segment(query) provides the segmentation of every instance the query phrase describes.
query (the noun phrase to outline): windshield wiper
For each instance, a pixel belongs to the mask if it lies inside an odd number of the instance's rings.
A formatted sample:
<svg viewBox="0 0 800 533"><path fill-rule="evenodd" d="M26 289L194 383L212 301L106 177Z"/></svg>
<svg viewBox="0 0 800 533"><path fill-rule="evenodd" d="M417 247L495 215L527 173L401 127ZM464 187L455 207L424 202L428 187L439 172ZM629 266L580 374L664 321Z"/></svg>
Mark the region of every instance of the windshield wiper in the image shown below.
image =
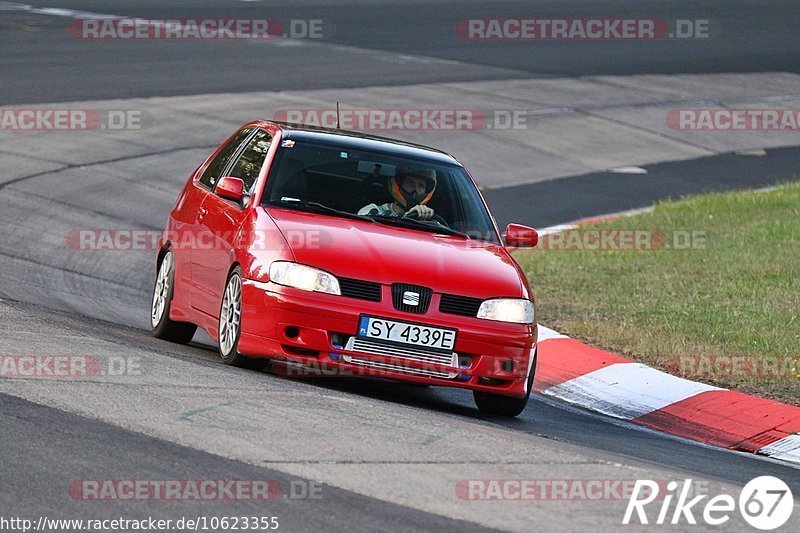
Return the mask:
<svg viewBox="0 0 800 533"><path fill-rule="evenodd" d="M289 205L295 207L302 207L315 212L320 212L337 216L370 222L374 222L373 218L339 210L334 208L320 203L285 197L271 205Z"/></svg>
<svg viewBox="0 0 800 533"><path fill-rule="evenodd" d="M437 224L406 217L400 217L389 215L373 215L368 218L376 222L391 225L395 225L415 229L423 229L432 232L461 237L468 240L471 239L469 235L442 225Z"/></svg>

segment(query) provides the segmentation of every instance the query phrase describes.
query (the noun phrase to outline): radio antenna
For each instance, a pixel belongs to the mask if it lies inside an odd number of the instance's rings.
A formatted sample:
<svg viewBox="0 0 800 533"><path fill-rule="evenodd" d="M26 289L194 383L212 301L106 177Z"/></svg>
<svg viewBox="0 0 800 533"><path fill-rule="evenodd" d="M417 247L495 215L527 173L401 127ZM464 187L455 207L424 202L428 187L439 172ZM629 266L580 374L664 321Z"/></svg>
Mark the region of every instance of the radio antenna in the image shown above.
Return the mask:
<svg viewBox="0 0 800 533"><path fill-rule="evenodd" d="M337 121L336 128L337 130L340 129L339 109L339 103L337 100L336 105L336 111Z"/></svg>

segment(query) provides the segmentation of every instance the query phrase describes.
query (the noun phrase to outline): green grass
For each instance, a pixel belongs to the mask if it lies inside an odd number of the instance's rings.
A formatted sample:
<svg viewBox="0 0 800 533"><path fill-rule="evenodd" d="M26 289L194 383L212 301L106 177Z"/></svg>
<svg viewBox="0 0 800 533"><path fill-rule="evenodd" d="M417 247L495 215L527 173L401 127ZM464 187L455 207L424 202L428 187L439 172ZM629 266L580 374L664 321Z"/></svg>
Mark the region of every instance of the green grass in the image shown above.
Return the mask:
<svg viewBox="0 0 800 533"><path fill-rule="evenodd" d="M766 192L752 191L704 195L657 204L651 213L581 227L587 229L620 229L655 230L666 235L667 248L643 250L528 250L515 252L537 297L538 322L586 342L688 378L800 405L800 210L800 183L791 183ZM671 236L683 236L695 231L694 245L688 249L676 249ZM732 370L708 365L714 361L725 361L724 356L734 356L740 365ZM699 362L703 372L691 370L692 366L678 363L680 356L685 361Z"/></svg>

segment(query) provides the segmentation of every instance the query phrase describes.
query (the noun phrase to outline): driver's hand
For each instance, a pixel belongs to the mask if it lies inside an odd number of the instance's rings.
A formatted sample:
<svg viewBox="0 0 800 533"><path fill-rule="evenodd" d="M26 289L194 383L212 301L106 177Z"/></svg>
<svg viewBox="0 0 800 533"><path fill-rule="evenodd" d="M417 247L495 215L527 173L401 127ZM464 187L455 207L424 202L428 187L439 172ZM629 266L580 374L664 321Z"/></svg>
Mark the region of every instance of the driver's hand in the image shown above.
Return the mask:
<svg viewBox="0 0 800 533"><path fill-rule="evenodd" d="M416 206L409 210L407 214L416 213L418 220L429 220L433 217L434 213L434 209L421 204Z"/></svg>

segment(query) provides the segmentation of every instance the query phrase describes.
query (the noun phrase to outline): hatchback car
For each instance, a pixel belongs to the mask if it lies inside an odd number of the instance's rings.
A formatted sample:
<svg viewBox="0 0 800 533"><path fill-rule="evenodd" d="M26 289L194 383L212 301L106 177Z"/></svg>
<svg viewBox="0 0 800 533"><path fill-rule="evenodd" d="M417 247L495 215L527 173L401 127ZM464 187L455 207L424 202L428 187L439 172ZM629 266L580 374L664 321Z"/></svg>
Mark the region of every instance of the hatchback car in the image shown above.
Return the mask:
<svg viewBox="0 0 800 533"><path fill-rule="evenodd" d="M227 140L189 177L169 217L157 256L151 322L155 336L175 342L189 343L199 325L217 342L223 363L244 366L269 359L276 367L311 370L324 375L360 376L470 389L481 412L510 416L522 413L532 389L536 365L536 327L534 299L523 273L508 248L537 245L536 230L511 223L501 237L474 180L453 156L424 146L358 133L259 120L245 125Z"/></svg>

